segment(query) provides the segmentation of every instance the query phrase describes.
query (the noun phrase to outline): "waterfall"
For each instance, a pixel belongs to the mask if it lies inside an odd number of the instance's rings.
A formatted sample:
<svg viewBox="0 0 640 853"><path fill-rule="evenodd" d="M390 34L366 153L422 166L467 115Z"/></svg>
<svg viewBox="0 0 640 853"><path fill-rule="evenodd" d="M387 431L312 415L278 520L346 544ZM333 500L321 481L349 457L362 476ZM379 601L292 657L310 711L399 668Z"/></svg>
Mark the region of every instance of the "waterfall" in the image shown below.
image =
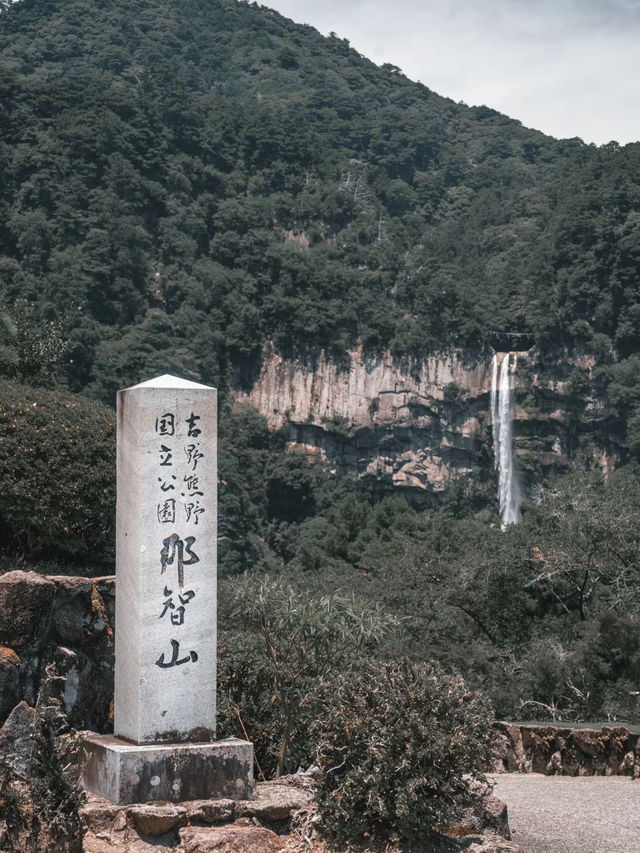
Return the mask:
<svg viewBox="0 0 640 853"><path fill-rule="evenodd" d="M513 420L515 401L514 387L517 356L513 354L513 363L510 367L511 353L506 353L503 358L499 369L497 353L493 355L491 395L491 412L494 448L494 463L498 473L498 486L499 508L502 530L509 524L517 523L521 520L520 509L520 491L514 469L513 438Z"/></svg>

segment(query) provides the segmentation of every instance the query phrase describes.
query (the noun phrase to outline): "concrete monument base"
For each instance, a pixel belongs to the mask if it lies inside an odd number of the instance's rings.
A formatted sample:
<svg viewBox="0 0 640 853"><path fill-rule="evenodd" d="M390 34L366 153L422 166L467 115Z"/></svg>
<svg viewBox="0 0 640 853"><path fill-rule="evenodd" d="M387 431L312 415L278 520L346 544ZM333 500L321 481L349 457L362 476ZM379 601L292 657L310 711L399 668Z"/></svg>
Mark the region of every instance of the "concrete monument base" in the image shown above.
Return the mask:
<svg viewBox="0 0 640 853"><path fill-rule="evenodd" d="M171 744L134 744L111 735L90 735L83 743L88 756L83 775L83 784L86 790L117 804L143 803L155 800L178 802L201 799L226 798L237 800L252 800L254 791L253 768L253 744L233 737L211 742Z"/></svg>

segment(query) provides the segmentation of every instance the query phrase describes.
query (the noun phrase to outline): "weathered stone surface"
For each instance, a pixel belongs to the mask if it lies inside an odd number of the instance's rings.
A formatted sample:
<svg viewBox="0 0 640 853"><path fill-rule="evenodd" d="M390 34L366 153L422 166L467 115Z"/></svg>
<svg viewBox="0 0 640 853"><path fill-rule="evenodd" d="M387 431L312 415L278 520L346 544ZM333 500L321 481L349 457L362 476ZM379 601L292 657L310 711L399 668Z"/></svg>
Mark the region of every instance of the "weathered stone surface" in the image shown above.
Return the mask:
<svg viewBox="0 0 640 853"><path fill-rule="evenodd" d="M478 452L487 433L491 368L490 360L470 364L459 352L436 353L425 359L394 359L389 351L379 356L366 356L360 348L348 352L348 364L338 363L322 353L312 364L301 360L286 360L276 354L266 355L252 389L234 391L236 406L251 404L265 417L271 429L285 429L290 448L305 453L309 458L337 464L353 476L374 484L410 491L413 496L443 492L451 482L476 470L481 465ZM514 430L516 452L521 465L557 471L569 467L571 438L567 387L559 375L553 382L538 376L531 353L518 353L518 382L529 388L544 383L544 401L533 411L516 408ZM616 455L603 447L583 448L605 475L615 467ZM447 388L453 389L463 405L448 402ZM583 418L600 417L594 404L592 413L589 405ZM591 370L594 360L580 359L580 367Z"/></svg>
<svg viewBox="0 0 640 853"><path fill-rule="evenodd" d="M279 837L269 829L253 826L238 826L233 825L225 827L189 827L180 830L180 837L184 853L279 853L282 849L282 843Z"/></svg>
<svg viewBox="0 0 640 853"><path fill-rule="evenodd" d="M506 804L491 794L491 787L485 783L474 783L472 788L477 798L473 806L464 809L452 823L451 830L446 833L455 837L468 835L470 831L477 834L500 836L508 840L511 838Z"/></svg>
<svg viewBox="0 0 640 853"><path fill-rule="evenodd" d="M553 753L545 769L546 775L562 775L563 768L562 761L562 755L559 749Z"/></svg>
<svg viewBox="0 0 640 853"><path fill-rule="evenodd" d="M499 722L494 724L499 734L500 741L495 771L539 772L548 775L587 776L592 775L628 775L633 777L640 762L640 735L629 732L626 728L605 726L600 729L574 729L558 726L528 726Z"/></svg>
<svg viewBox="0 0 640 853"><path fill-rule="evenodd" d="M496 752L496 763L493 769L496 773L505 771L513 772L530 772L531 768L527 768L522 739L522 733L519 725L504 723L497 723L496 727L501 737L499 737Z"/></svg>
<svg viewBox="0 0 640 853"><path fill-rule="evenodd" d="M118 392L116 552L117 595L116 600L116 651L114 733L135 743L174 743L214 740L216 724L216 666L217 418L216 389L167 374Z"/></svg>
<svg viewBox="0 0 640 853"><path fill-rule="evenodd" d="M186 803L187 819L193 823L216 823L230 820L234 817L236 805L235 801L230 799L221 799L217 800L197 800Z"/></svg>
<svg viewBox="0 0 640 853"><path fill-rule="evenodd" d="M625 755L622 761L618 767L618 775L633 775L634 766L636 762L636 757L633 751L628 751Z"/></svg>
<svg viewBox="0 0 640 853"><path fill-rule="evenodd" d="M11 648L19 650L28 645L37 643L44 635L48 628L52 603L55 591L55 584L47 578L34 572L28 572L17 570L0 576L0 643Z"/></svg>
<svg viewBox="0 0 640 853"><path fill-rule="evenodd" d="M116 805L105 799L90 793L87 796L87 802L79 808L79 813L82 821L85 827L91 832L99 836L104 836L118 830L116 823L119 815L125 815L124 807ZM119 829L122 829L126 823L126 817L124 822L120 821Z"/></svg>
<svg viewBox="0 0 640 853"><path fill-rule="evenodd" d="M106 609L108 625L113 629L115 628L115 575L98 577L93 579L99 593L104 603Z"/></svg>
<svg viewBox="0 0 640 853"><path fill-rule="evenodd" d="M130 806L126 811L132 820L137 831L144 836L156 836L164 834L178 825L186 824L187 812L185 807L173 804L142 804Z"/></svg>
<svg viewBox="0 0 640 853"><path fill-rule="evenodd" d="M34 720L36 712L24 702L20 702L13 710L0 730L0 753L11 759L16 769L22 773L26 772L32 754L35 730Z"/></svg>
<svg viewBox="0 0 640 853"><path fill-rule="evenodd" d="M508 820L508 816L507 805L497 797L490 795L484 801L484 822L483 831L489 831L496 835L501 836L509 840L511 838Z"/></svg>
<svg viewBox="0 0 640 853"><path fill-rule="evenodd" d="M254 817L266 822L282 820L288 818L293 811L306 807L313 801L313 796L310 792L284 784L274 782L256 784L254 801L239 801L236 806L236 813L240 816Z"/></svg>
<svg viewBox="0 0 640 853"><path fill-rule="evenodd" d="M108 636L111 637L113 633L106 607L96 580L70 576L49 576L56 586L52 617L53 627L61 644L81 647L86 644L99 643Z"/></svg>
<svg viewBox="0 0 640 853"><path fill-rule="evenodd" d="M150 842L134 834L122 832L115 833L109 837L102 837L91 832L87 832L83 839L83 853L157 853L164 850L168 852L177 850L172 838L166 838L166 844L157 844L159 839L155 838Z"/></svg>
<svg viewBox="0 0 640 853"><path fill-rule="evenodd" d="M105 636L105 643L109 642L108 656L105 660L98 651L93 658L79 649L75 650L61 646L53 650L48 650L41 666L44 671L50 663L54 664L56 674L64 679L58 685L57 696L71 724L79 730L87 729L103 731L111 726L110 707L113 694L113 667L112 644Z"/></svg>
<svg viewBox="0 0 640 853"><path fill-rule="evenodd" d="M0 576L0 630L11 639L11 647L0 644L0 724L15 704L22 700L33 706L37 703L42 683L47 679L47 694L59 699L75 728L103 731L113 728L112 704L114 673L114 651L112 633L115 578L50 577L19 571ZM47 677L53 663L54 676L62 676L63 681L53 683ZM61 644L61 634L75 643ZM9 614L5 607L14 608Z"/></svg>
<svg viewBox="0 0 640 853"><path fill-rule="evenodd" d="M93 794L88 794L87 803L80 808L80 816L84 827L83 848L84 853L153 853L159 850L174 850L177 839L177 833L174 828L180 821L186 821L186 810L182 807L170 805L152 806L118 806ZM159 832L163 823L166 827L170 822L169 831ZM148 837L141 838L139 833ZM174 820L177 813L178 821Z"/></svg>
<svg viewBox="0 0 640 853"><path fill-rule="evenodd" d="M11 649L0 646L0 723L4 721L9 713L18 702L20 698L20 659L16 653Z"/></svg>
<svg viewBox="0 0 640 853"><path fill-rule="evenodd" d="M83 782L86 789L113 802L122 804L155 801L177 802L219 797L250 799L253 795L253 749L251 744L235 738L226 738L212 743L136 745L109 735L94 735L87 738L83 744L88 756L84 771Z"/></svg>

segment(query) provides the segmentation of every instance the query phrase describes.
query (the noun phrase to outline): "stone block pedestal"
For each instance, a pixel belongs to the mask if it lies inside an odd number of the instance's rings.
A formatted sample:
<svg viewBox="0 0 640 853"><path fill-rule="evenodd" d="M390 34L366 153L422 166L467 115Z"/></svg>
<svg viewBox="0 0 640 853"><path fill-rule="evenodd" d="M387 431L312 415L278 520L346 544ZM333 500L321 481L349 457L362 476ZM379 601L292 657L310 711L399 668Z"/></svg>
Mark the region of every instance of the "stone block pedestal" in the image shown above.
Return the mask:
<svg viewBox="0 0 640 853"><path fill-rule="evenodd" d="M110 735L92 735L85 740L84 747L88 754L83 779L85 789L118 804L144 803L155 800L174 802L203 799L220 799L253 800L253 744L232 737L212 742L170 744L135 744Z"/></svg>

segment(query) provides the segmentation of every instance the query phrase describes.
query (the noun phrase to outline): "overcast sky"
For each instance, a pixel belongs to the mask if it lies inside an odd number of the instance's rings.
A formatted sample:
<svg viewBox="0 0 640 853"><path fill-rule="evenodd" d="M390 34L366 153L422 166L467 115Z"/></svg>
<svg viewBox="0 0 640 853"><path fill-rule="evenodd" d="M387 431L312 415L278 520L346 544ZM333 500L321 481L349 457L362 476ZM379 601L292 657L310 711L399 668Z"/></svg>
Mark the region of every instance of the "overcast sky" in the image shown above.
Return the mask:
<svg viewBox="0 0 640 853"><path fill-rule="evenodd" d="M296 22L310 24L326 35L333 31L379 65L386 61L398 66L411 79L418 80L440 94L471 105L485 104L521 121L525 125L558 137L580 137L586 142L605 143L613 139L622 144L640 140L640 0L260 0Z"/></svg>

